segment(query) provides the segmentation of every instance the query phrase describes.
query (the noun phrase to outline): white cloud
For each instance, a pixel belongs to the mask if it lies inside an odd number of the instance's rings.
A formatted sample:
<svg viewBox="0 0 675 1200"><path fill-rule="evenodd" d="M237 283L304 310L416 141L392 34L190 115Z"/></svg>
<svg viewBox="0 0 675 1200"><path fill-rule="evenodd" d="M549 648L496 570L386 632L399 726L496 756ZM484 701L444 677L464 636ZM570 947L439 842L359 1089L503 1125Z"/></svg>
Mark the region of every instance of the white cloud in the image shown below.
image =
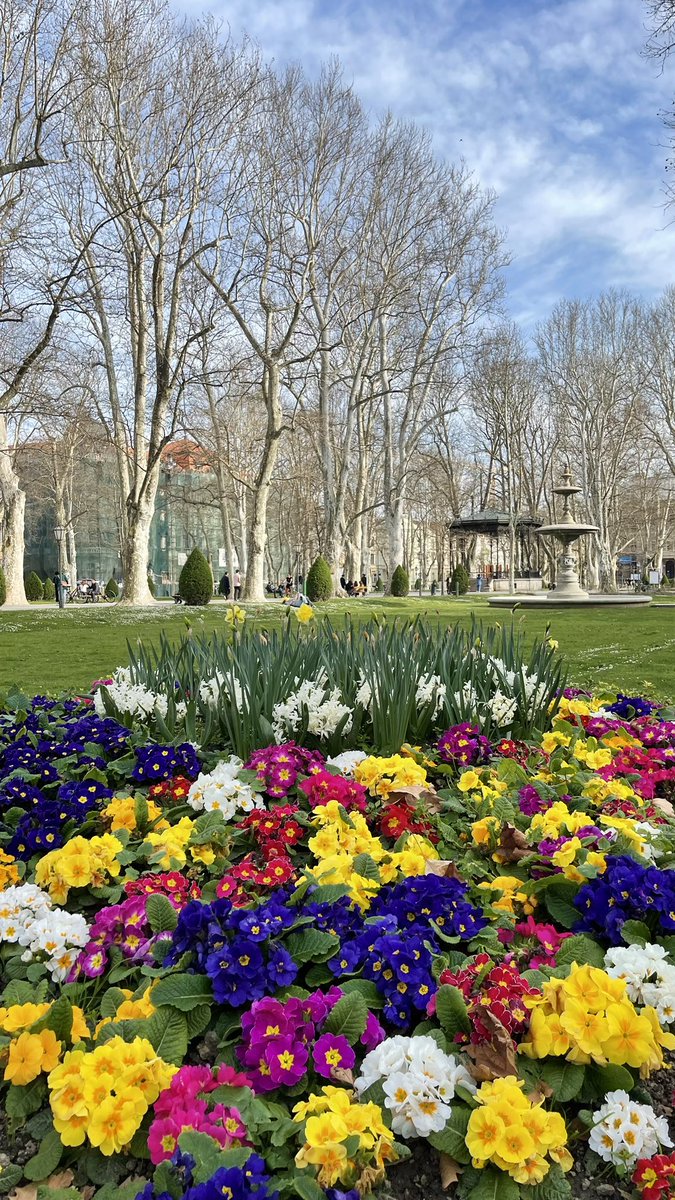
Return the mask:
<svg viewBox="0 0 675 1200"><path fill-rule="evenodd" d="M177 9L197 13L206 5L226 20L236 35L245 29L277 63L300 61L311 75L329 55L337 54L367 107L375 114L388 107L398 116L417 119L430 128L438 152L452 159L462 155L484 184L498 191L497 221L506 228L515 266L509 272L514 313L541 315L542 306L574 287L587 294L620 283L648 296L674 280L675 232L663 211L664 135L658 115L675 89L672 67L662 77L642 53L645 36L642 5L632 0L426 0L412 7L406 0L263 0L253 6L243 0L172 0Z"/></svg>

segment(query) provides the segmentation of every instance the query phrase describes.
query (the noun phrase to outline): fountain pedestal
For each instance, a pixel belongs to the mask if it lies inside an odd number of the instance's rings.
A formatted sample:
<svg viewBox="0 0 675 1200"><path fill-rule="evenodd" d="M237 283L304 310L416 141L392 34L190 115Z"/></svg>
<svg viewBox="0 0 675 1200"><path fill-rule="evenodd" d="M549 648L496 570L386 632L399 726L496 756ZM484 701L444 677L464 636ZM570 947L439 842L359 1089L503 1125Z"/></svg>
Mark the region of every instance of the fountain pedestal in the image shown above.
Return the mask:
<svg viewBox="0 0 675 1200"><path fill-rule="evenodd" d="M557 575L555 587L546 594L510 595L491 596L488 601L491 606L504 607L524 606L529 607L583 606L642 605L651 603L651 595L617 593L613 594L589 593L580 586L577 565L577 555L571 546L581 537L599 531L597 526L579 523L574 520L571 510L571 498L582 490L573 483L569 465L567 465L560 485L553 489L553 494L563 496L563 509L559 522L539 527L537 535L554 537L561 545L561 552L557 562Z"/></svg>

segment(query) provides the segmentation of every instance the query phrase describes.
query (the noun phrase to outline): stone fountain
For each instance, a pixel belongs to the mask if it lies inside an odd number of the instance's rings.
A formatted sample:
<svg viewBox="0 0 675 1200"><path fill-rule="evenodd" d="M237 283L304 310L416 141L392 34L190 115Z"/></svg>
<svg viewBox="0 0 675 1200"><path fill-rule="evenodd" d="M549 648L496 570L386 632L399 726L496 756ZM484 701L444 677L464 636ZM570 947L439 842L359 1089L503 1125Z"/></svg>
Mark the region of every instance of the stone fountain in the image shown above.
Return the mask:
<svg viewBox="0 0 675 1200"><path fill-rule="evenodd" d="M580 537L599 531L597 526L575 522L571 509L571 499L583 490L573 483L569 464L567 464L560 484L553 489L553 494L563 496L563 510L559 522L538 527L537 535L553 537L562 547L557 562L557 577L555 586L550 593L530 593L518 595L496 595L489 598L489 605L500 607L512 607L517 604L525 607L542 607L644 605L651 602L651 595L616 593L589 593L580 586L577 565L577 556L572 546Z"/></svg>

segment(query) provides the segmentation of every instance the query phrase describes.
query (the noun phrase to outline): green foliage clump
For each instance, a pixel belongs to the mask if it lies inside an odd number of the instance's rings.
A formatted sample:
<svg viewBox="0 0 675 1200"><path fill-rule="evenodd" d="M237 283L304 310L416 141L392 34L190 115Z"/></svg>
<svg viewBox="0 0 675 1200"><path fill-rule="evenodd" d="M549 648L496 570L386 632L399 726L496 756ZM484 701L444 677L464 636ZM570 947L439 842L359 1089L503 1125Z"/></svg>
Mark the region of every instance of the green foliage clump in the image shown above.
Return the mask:
<svg viewBox="0 0 675 1200"><path fill-rule="evenodd" d="M105 586L105 596L110 600L114 600L118 598L119 594L119 587L115 578L111 577L107 582Z"/></svg>
<svg viewBox="0 0 675 1200"><path fill-rule="evenodd" d="M154 578L151 574L148 574L147 581L149 590L154 599L156 595L156 586Z"/></svg>
<svg viewBox="0 0 675 1200"><path fill-rule="evenodd" d="M414 585L414 590L420 590L422 585L421 580L422 579L418 576L415 581L413 587Z"/></svg>
<svg viewBox="0 0 675 1200"><path fill-rule="evenodd" d="M200 550L195 547L188 557L180 573L178 590L181 598L187 605L207 605L211 598L213 593L213 577L210 565Z"/></svg>
<svg viewBox="0 0 675 1200"><path fill-rule="evenodd" d="M3 570L0 566L0 608L6 601L6 594L7 592L5 575Z"/></svg>
<svg viewBox="0 0 675 1200"><path fill-rule="evenodd" d="M333 593L333 581L329 565L323 557L319 556L311 566L307 576L306 585L306 594L311 602L329 600Z"/></svg>
<svg viewBox="0 0 675 1200"><path fill-rule="evenodd" d="M390 590L392 596L399 597L404 597L408 595L409 591L409 577L407 571L400 563L394 570L391 580Z"/></svg>
<svg viewBox="0 0 675 1200"><path fill-rule="evenodd" d="M36 572L32 571L26 577L24 583L26 596L28 600L34 602L43 599L44 590L42 582Z"/></svg>
<svg viewBox="0 0 675 1200"><path fill-rule="evenodd" d="M459 594L462 595L468 592L470 584L470 578L466 568L460 563L455 566L452 574L450 584L450 594L455 595Z"/></svg>
<svg viewBox="0 0 675 1200"><path fill-rule="evenodd" d="M374 591L378 593L382 593L384 591L384 587L382 579L379 575L374 586Z"/></svg>
<svg viewBox="0 0 675 1200"><path fill-rule="evenodd" d="M43 596L44 600L51 601L55 600L55 586L53 581L51 578L47 578L43 585Z"/></svg>

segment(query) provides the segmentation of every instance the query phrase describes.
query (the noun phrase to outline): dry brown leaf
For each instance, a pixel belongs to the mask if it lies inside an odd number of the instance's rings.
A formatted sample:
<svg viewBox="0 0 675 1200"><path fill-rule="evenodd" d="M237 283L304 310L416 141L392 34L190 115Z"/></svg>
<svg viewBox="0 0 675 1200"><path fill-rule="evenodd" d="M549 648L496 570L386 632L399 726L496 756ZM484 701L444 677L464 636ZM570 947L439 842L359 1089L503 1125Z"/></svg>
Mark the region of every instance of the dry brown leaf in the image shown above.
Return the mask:
<svg viewBox="0 0 675 1200"><path fill-rule="evenodd" d="M441 1151L439 1164L440 1168L441 1184L445 1191L458 1181L462 1168L454 1159Z"/></svg>
<svg viewBox="0 0 675 1200"><path fill-rule="evenodd" d="M37 1200L37 1184L29 1184L13 1189L9 1195L9 1200Z"/></svg>
<svg viewBox="0 0 675 1200"><path fill-rule="evenodd" d="M348 1087L353 1087L354 1079L353 1073L350 1069L336 1068L331 1071L331 1081L335 1081Z"/></svg>
<svg viewBox="0 0 675 1200"><path fill-rule="evenodd" d="M553 1088L541 1079L536 1088L527 1094L527 1098L533 1106L537 1106L553 1095Z"/></svg>
<svg viewBox="0 0 675 1200"><path fill-rule="evenodd" d="M463 882L463 877L451 860L427 860L425 864L425 874L457 879Z"/></svg>
<svg viewBox="0 0 675 1200"><path fill-rule="evenodd" d="M528 844L523 833L514 826L508 822L503 825L500 836L499 844L496 851L500 862L505 863L517 862L532 853L532 849Z"/></svg>
<svg viewBox="0 0 675 1200"><path fill-rule="evenodd" d="M69 1169L65 1169L50 1176L42 1186L55 1189L67 1188L71 1186L74 1178L74 1172Z"/></svg>
<svg viewBox="0 0 675 1200"><path fill-rule="evenodd" d="M495 1079L518 1074L516 1062L516 1051L514 1042L501 1022L487 1008L480 1013L481 1023L487 1027L491 1036L490 1041L464 1047L466 1052L473 1061L468 1069L477 1082L491 1081Z"/></svg>
<svg viewBox="0 0 675 1200"><path fill-rule="evenodd" d="M440 803L435 789L427 784L412 785L390 792L387 798L387 803L406 804L437 814L440 810Z"/></svg>
<svg viewBox="0 0 675 1200"><path fill-rule="evenodd" d="M661 797L654 797L651 802L656 807L666 815L671 816L675 816L675 810L671 802Z"/></svg>

